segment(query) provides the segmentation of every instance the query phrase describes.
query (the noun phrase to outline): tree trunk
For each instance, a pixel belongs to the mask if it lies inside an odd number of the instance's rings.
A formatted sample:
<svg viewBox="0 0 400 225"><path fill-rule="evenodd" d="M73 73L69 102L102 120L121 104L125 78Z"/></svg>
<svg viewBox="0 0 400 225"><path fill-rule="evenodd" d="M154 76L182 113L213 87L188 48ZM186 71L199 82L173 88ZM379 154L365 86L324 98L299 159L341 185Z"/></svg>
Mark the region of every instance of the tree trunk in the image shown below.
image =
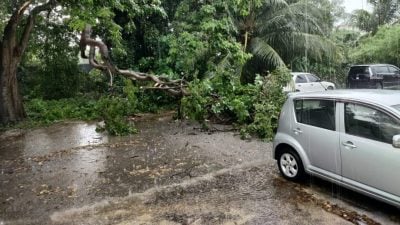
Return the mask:
<svg viewBox="0 0 400 225"><path fill-rule="evenodd" d="M3 36L3 40L0 40L0 120L0 124L5 124L19 121L27 117L22 102L22 97L18 90L17 71L18 65L20 64L22 56L26 50L31 32L34 26L36 16L41 12L46 10L50 10L56 5L57 1L55 0L51 0L41 5L39 5L30 10L25 23L22 24L24 14L33 1L31 0L27 0L14 11L8 21L4 29ZM17 35L19 26L22 29L21 36Z"/></svg>
<svg viewBox="0 0 400 225"><path fill-rule="evenodd" d="M26 117L26 114L22 102L22 98L19 92L17 78L17 71L18 65L20 60L7 53L10 53L10 51L4 51L7 50L3 45L2 51L2 55L0 58L1 63L0 66L0 124L6 124L12 122L20 121Z"/></svg>
<svg viewBox="0 0 400 225"><path fill-rule="evenodd" d="M243 51L246 52L247 52L248 41L249 37L249 33L246 29L245 36L244 44Z"/></svg>

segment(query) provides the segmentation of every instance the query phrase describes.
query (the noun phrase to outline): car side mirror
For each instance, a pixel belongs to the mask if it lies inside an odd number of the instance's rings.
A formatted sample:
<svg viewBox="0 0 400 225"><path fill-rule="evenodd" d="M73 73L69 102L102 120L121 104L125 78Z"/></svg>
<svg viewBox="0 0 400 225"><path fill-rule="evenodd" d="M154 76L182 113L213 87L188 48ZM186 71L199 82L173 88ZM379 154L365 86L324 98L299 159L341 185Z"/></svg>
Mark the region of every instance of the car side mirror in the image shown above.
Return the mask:
<svg viewBox="0 0 400 225"><path fill-rule="evenodd" d="M398 148L400 148L400 135L394 135L392 141L393 139L393 144L392 142L393 147Z"/></svg>

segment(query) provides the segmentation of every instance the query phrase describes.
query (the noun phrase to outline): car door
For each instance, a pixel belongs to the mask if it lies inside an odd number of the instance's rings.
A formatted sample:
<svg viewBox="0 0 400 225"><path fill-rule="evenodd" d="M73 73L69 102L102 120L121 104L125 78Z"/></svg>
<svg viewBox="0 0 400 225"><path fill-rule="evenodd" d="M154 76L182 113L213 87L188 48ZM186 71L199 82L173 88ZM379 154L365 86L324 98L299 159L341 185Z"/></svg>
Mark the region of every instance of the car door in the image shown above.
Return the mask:
<svg viewBox="0 0 400 225"><path fill-rule="evenodd" d="M320 77L319 79L316 75L310 74L306 74L306 76L308 79L308 81L310 85L310 89L312 89L314 91L325 91L326 89L322 84L320 81Z"/></svg>
<svg viewBox="0 0 400 225"><path fill-rule="evenodd" d="M307 79L305 75L306 74L297 74L295 78L295 87L296 91L304 92L308 92L312 91L310 84Z"/></svg>
<svg viewBox="0 0 400 225"><path fill-rule="evenodd" d="M314 172L332 177L336 175L340 178L340 160L339 149L337 144L339 141L339 134L336 130L337 125L335 117L337 113L334 100L318 99L294 99L295 109L295 114L296 120L293 129L294 137L302 146L305 150L311 165L309 169Z"/></svg>
<svg viewBox="0 0 400 225"><path fill-rule="evenodd" d="M376 73L377 77L381 77L382 79L382 83L383 87L388 87L392 86L393 80L393 76L389 71L388 67L385 65L381 65L383 66L377 66L374 68Z"/></svg>
<svg viewBox="0 0 400 225"><path fill-rule="evenodd" d="M359 103L345 102L339 107L343 109L341 115L340 149L341 155L343 182L383 196L392 195L399 197L400 201L400 179L398 179L398 174L400 170L400 149L392 147L392 139L394 135L400 134L400 121L385 111L379 108Z"/></svg>
<svg viewBox="0 0 400 225"><path fill-rule="evenodd" d="M389 67L389 72L391 73L393 77L391 86L396 88L397 89L399 88L400 84L400 73L399 68L398 68L394 66L389 66L388 69Z"/></svg>

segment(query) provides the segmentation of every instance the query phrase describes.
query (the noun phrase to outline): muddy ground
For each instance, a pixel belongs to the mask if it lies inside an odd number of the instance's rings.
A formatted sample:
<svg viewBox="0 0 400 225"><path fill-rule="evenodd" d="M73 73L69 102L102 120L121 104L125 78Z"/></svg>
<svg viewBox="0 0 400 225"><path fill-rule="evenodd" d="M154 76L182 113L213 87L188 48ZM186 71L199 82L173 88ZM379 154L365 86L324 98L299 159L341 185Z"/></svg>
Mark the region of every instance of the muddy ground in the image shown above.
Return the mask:
<svg viewBox="0 0 400 225"><path fill-rule="evenodd" d="M171 113L161 115L144 115L135 119L140 133L126 137L112 137L96 132L96 123L72 122L61 123L49 127L26 131L14 130L0 134L0 225L11 224L271 224L400 224L400 210L391 206L315 178L310 178L300 184L288 182L280 177L275 161L271 157L271 144L258 140L243 140L228 126L214 126L214 132L202 131L197 124L172 120Z"/></svg>

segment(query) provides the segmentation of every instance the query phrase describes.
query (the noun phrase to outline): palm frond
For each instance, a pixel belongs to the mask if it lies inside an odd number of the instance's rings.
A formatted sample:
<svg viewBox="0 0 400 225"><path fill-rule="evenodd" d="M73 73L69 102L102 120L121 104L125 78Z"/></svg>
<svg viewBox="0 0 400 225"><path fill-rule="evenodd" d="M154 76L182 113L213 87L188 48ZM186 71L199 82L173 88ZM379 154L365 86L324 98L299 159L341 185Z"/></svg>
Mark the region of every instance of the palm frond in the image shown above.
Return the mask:
<svg viewBox="0 0 400 225"><path fill-rule="evenodd" d="M270 9L272 8L265 7L260 11L260 15L257 19L257 32L262 35L271 31L279 29L290 29L294 31L304 31L310 33L323 34L323 30L321 29L320 22L321 15L316 8L309 4L301 2L297 2L299 3L290 4L284 7Z"/></svg>
<svg viewBox="0 0 400 225"><path fill-rule="evenodd" d="M321 60L324 55L329 57L330 56L331 57L337 54L337 49L334 43L330 40L321 36L312 34L305 33L301 33L297 32L299 33L294 33L293 32L292 37L294 41L292 47L292 52L296 52L301 53L302 50L306 55L307 55L316 59L317 59Z"/></svg>
<svg viewBox="0 0 400 225"><path fill-rule="evenodd" d="M285 64L284 62L276 50L263 40L259 38L255 38L250 42L250 47L252 54L256 57L260 58L266 64L270 64L277 67L280 66L284 66Z"/></svg>

